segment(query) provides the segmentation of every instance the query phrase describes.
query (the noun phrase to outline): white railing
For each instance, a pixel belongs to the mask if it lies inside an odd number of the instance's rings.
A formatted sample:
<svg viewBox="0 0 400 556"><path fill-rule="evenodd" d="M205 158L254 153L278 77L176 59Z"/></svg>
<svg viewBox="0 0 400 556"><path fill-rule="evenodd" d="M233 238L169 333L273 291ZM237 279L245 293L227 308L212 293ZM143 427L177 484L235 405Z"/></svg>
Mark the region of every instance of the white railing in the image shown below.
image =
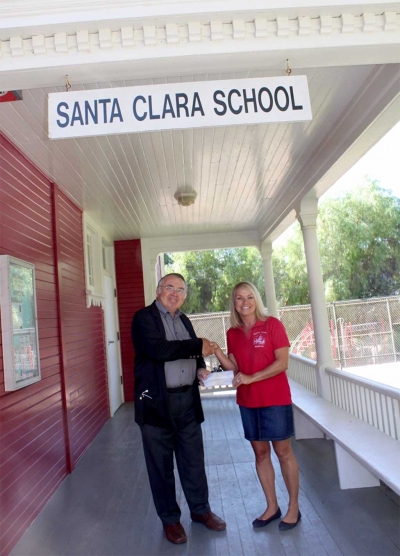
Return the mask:
<svg viewBox="0 0 400 556"><path fill-rule="evenodd" d="M315 393L318 393L317 382L317 362L295 354L289 354L289 365L287 373L289 377L307 389Z"/></svg>
<svg viewBox="0 0 400 556"><path fill-rule="evenodd" d="M398 440L400 439L400 390L392 387L388 386L329 367L324 370L329 377L332 403L354 415L360 419L372 425L376 428Z"/></svg>
<svg viewBox="0 0 400 556"><path fill-rule="evenodd" d="M324 371L329 377L330 390L332 403L394 438L400 441L400 390L386 385L333 368L328 367ZM317 365L315 361L290 353L288 373L289 377L309 390L318 394L317 379Z"/></svg>
<svg viewBox="0 0 400 556"><path fill-rule="evenodd" d="M207 389L206 387L200 386L200 393L201 395L214 394L224 394L235 395L236 391L236 387L223 385L215 385Z"/></svg>

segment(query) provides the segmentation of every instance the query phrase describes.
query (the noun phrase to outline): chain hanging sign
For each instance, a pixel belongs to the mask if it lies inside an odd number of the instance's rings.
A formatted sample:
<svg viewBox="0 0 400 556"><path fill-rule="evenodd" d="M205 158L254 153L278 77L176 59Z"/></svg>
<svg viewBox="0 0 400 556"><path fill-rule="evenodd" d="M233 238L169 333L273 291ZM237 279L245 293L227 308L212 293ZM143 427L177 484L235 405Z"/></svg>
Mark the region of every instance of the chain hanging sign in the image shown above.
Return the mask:
<svg viewBox="0 0 400 556"><path fill-rule="evenodd" d="M312 115L307 80L306 76L257 78L153 85L50 93L48 105L49 115L49 138L53 139L179 129L279 122L303 121L312 120Z"/></svg>

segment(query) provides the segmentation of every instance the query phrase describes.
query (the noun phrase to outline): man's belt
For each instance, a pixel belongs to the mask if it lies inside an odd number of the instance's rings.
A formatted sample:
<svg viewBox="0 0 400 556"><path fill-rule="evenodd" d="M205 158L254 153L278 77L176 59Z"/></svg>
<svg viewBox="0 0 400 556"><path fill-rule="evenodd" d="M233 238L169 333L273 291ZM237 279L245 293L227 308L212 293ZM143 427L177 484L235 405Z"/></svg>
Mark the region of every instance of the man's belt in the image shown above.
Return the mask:
<svg viewBox="0 0 400 556"><path fill-rule="evenodd" d="M173 388L167 388L168 393L170 394L181 393L187 392L192 386L193 385L186 385L182 386Z"/></svg>

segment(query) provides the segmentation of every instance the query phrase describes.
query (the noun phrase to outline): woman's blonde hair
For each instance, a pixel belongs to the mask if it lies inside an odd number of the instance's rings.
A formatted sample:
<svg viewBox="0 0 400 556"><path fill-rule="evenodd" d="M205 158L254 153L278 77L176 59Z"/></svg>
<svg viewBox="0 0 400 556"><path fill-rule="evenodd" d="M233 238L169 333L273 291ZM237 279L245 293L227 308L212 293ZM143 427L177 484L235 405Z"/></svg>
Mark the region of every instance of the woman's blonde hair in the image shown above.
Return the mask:
<svg viewBox="0 0 400 556"><path fill-rule="evenodd" d="M256 287L252 283L244 281L235 285L232 291L230 301L230 315L231 327L235 328L239 327L243 325L243 321L238 313L235 308L235 299L237 290L241 288L248 290L254 297L256 308L256 316L257 320L266 320L267 316L260 294Z"/></svg>

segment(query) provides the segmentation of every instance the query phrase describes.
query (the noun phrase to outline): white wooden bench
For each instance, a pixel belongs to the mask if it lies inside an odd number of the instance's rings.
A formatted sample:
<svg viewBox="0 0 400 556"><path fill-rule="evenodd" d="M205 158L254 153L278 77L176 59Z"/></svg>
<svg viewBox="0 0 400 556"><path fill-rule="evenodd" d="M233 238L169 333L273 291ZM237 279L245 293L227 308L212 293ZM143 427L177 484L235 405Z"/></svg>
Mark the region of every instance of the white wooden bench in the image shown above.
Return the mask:
<svg viewBox="0 0 400 556"><path fill-rule="evenodd" d="M379 486L379 479L400 495L400 442L305 388L290 379L294 412L295 430L295 440L315 438L324 438L325 435L334 441L336 459L340 485L342 489Z"/></svg>

